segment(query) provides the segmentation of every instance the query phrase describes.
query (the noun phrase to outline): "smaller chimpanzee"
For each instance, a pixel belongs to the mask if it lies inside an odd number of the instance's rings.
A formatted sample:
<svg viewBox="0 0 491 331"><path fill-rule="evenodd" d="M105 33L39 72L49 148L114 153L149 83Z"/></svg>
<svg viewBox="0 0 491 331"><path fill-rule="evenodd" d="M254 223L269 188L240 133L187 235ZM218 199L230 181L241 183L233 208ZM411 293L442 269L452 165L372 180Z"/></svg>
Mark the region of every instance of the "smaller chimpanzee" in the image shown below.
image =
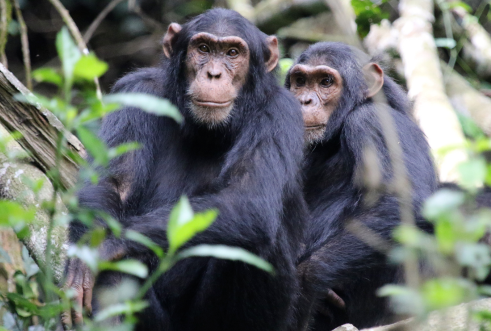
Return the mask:
<svg viewBox="0 0 491 331"><path fill-rule="evenodd" d="M385 75L381 67L361 51L340 43L318 43L308 48L298 59L287 75L285 86L301 101L306 134L307 148L304 170L305 185L304 192L311 216L305 240L306 252L299 261L298 271L303 285L302 294L297 305L298 318L291 330L302 330L308 326L313 330L329 330L343 323L349 322L361 328L386 323L392 320L387 300L376 296L376 289L387 283L400 282L402 277L399 269L388 264L385 256L346 229L347 223L353 220L360 222L390 243L393 229L400 223L399 201L397 195L383 188L390 188L393 175L391 161L377 113L385 104L374 100L377 93L383 92L395 124L403 154L403 159L412 188L413 209L418 226L431 231L430 225L421 217L420 208L423 202L437 187L437 179L426 139L409 114L410 104L404 91L391 79ZM368 194L372 192L364 183L368 175L364 172L368 151L372 151L379 166L378 200L369 203ZM326 289L333 289L345 303L345 310L330 304L326 298ZM325 314L327 304L332 316ZM331 302L335 296L327 294Z"/></svg>

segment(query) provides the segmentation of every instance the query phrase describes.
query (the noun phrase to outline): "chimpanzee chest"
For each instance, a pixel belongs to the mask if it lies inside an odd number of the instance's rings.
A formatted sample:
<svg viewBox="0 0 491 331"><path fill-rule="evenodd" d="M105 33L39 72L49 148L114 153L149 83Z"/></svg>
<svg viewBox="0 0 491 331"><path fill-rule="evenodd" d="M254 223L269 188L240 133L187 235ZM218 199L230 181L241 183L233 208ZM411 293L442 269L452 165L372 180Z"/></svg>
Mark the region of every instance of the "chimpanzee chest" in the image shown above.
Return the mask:
<svg viewBox="0 0 491 331"><path fill-rule="evenodd" d="M149 194L148 199L151 205L163 204L176 202L182 195L193 196L195 197L206 194L213 194L221 184L220 175L226 154L202 151L202 153L198 153L181 145L180 148L170 148L165 152L161 154L158 161L147 191Z"/></svg>

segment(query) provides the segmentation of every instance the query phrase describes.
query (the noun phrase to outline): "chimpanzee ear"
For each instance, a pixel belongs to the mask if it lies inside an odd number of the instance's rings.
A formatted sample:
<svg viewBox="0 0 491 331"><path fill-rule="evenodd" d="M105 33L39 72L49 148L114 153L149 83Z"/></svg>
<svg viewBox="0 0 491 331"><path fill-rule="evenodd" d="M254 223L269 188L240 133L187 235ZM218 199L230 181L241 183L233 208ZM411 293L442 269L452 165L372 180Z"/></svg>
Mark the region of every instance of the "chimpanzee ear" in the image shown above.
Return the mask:
<svg viewBox="0 0 491 331"><path fill-rule="evenodd" d="M183 28L177 23L171 23L169 26L167 31L163 39L163 49L164 53L167 58L170 58L173 52L172 48L172 44L174 39L181 30Z"/></svg>
<svg viewBox="0 0 491 331"><path fill-rule="evenodd" d="M278 41L276 37L277 36L269 36L268 35L267 40L268 47L270 51L270 55L269 59L267 59L265 63L267 71L270 72L277 66L279 58L279 54Z"/></svg>
<svg viewBox="0 0 491 331"><path fill-rule="evenodd" d="M372 97L378 93L383 86L384 82L384 73L382 68L378 64L374 63L369 63L363 67L364 77L368 87L367 92L367 98Z"/></svg>

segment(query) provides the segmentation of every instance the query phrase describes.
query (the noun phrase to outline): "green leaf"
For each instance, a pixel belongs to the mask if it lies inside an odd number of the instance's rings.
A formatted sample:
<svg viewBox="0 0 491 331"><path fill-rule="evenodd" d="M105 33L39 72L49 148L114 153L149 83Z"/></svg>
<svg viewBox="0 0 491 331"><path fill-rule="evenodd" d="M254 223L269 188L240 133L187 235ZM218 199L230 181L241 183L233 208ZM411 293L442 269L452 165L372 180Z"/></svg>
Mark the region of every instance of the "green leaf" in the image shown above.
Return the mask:
<svg viewBox="0 0 491 331"><path fill-rule="evenodd" d="M138 232L131 230L129 230L125 232L125 237L146 247L153 251L159 258L162 258L164 255L163 249L146 236Z"/></svg>
<svg viewBox="0 0 491 331"><path fill-rule="evenodd" d="M24 269L25 269L26 277L29 278L37 274L40 270L38 266L31 256L30 255L26 247L22 245L22 258Z"/></svg>
<svg viewBox="0 0 491 331"><path fill-rule="evenodd" d="M32 76L36 81L41 82L51 83L61 87L63 83L62 77L57 73L55 69L51 68L41 68L32 72Z"/></svg>
<svg viewBox="0 0 491 331"><path fill-rule="evenodd" d="M104 261L99 263L99 270L110 270L122 272L127 274L136 276L142 278L148 277L148 269L146 265L139 261L131 259L126 259L128 260L124 260L116 262L110 262Z"/></svg>
<svg viewBox="0 0 491 331"><path fill-rule="evenodd" d="M389 284L384 286L377 290L377 295L383 297L389 296L391 300L391 305L396 313L402 314L419 315L424 312L424 308L423 301L421 297L417 291L408 287L399 285Z"/></svg>
<svg viewBox="0 0 491 331"><path fill-rule="evenodd" d="M65 78L65 87L68 91L73 81L73 75L76 63L78 62L82 55L71 36L67 28L63 27L57 35L56 40L56 45L57 51L62 63L62 67Z"/></svg>
<svg viewBox="0 0 491 331"><path fill-rule="evenodd" d="M211 257L236 261L240 261L254 266L269 273L274 274L274 269L272 265L263 259L253 254L242 248L222 245L199 245L187 249L178 254L178 259L182 259L190 257Z"/></svg>
<svg viewBox="0 0 491 331"><path fill-rule="evenodd" d="M460 279L448 278L441 278L439 279L432 279L423 284L422 289L422 295L426 304L430 310L434 310L456 305L466 300L469 294L470 287L468 282Z"/></svg>
<svg viewBox="0 0 491 331"><path fill-rule="evenodd" d="M458 167L458 171L460 176L459 181L460 185L469 190L474 190L483 183L486 177L487 171L487 167L485 159L481 157L477 157L461 163Z"/></svg>
<svg viewBox="0 0 491 331"><path fill-rule="evenodd" d="M486 138L485 134L484 133L480 127L475 123L473 119L468 116L464 115L460 113L456 112L458 118L464 132L466 136L470 137L476 140Z"/></svg>
<svg viewBox="0 0 491 331"><path fill-rule="evenodd" d="M129 143L125 143L117 146L117 147L109 149L108 153L108 157L111 159L127 153L141 148L140 144L135 142L131 142Z"/></svg>
<svg viewBox="0 0 491 331"><path fill-rule="evenodd" d="M210 210L194 215L189 201L186 196L182 196L180 200L173 209L170 214L167 232L167 235L169 243L169 254L172 254L198 233L207 229L214 221L218 215L218 211L214 209Z"/></svg>
<svg viewBox="0 0 491 331"><path fill-rule="evenodd" d="M105 144L94 134L89 130L82 126L77 128L78 136L91 155L97 163L104 166L108 164L109 158L107 148Z"/></svg>
<svg viewBox="0 0 491 331"><path fill-rule="evenodd" d="M448 38L435 38L435 44L437 47L441 47L445 48L452 49L456 46L456 42L454 39Z"/></svg>
<svg viewBox="0 0 491 331"><path fill-rule="evenodd" d="M148 303L144 301L129 301L119 304L114 304L105 309L104 309L97 314L94 319L95 322L100 322L112 317L123 315L130 315L135 313L141 311L147 307L148 307Z"/></svg>
<svg viewBox="0 0 491 331"><path fill-rule="evenodd" d="M443 214L449 212L453 211L464 203L465 199L465 194L459 191L447 189L440 189L429 198L425 201L423 209L423 214L426 218L434 220Z"/></svg>
<svg viewBox="0 0 491 331"><path fill-rule="evenodd" d="M68 248L67 255L70 257L77 257L87 265L92 271L92 272L96 273L98 269L98 263L99 255L97 249L91 248L84 246L79 247L75 245L73 245Z"/></svg>
<svg viewBox="0 0 491 331"><path fill-rule="evenodd" d="M77 62L74 68L74 74L76 78L84 79L90 81L100 77L107 71L108 67L107 63L104 62L98 59L95 54L91 53L88 55L82 56Z"/></svg>
<svg viewBox="0 0 491 331"><path fill-rule="evenodd" d="M22 224L29 223L33 221L35 216L36 210L32 208L26 209L20 204L12 201L0 200L0 226L14 226L18 224Z"/></svg>
<svg viewBox="0 0 491 331"><path fill-rule="evenodd" d="M393 235L396 240L404 245L412 247L418 247L420 243L424 240L424 233L420 230L417 227L405 224L402 224L394 229Z"/></svg>
<svg viewBox="0 0 491 331"><path fill-rule="evenodd" d="M488 245L481 243L464 243L457 246L455 252L456 257L461 266L471 267L475 269L476 277L479 280L483 280L488 275L489 271L489 267L491 264L491 260L490 249Z"/></svg>
<svg viewBox="0 0 491 331"><path fill-rule="evenodd" d="M99 119L116 110L120 108L118 104L105 104L100 101L96 99L91 105L90 108L86 109L82 111L79 117L80 124L84 124L91 121Z"/></svg>
<svg viewBox="0 0 491 331"><path fill-rule="evenodd" d="M470 13L472 12L472 8L466 3L461 1L452 1L450 2L445 2L445 6L449 9L457 8L461 8L465 10L466 12Z"/></svg>
<svg viewBox="0 0 491 331"><path fill-rule="evenodd" d="M104 97L103 101L107 103L116 103L125 106L138 108L146 112L160 116L168 116L172 118L178 122L181 122L183 118L176 106L173 105L169 100L156 97L152 95L140 93L122 93L120 94L112 94Z"/></svg>
<svg viewBox="0 0 491 331"><path fill-rule="evenodd" d="M435 236L437 240L439 250L446 254L452 253L455 245L459 238L457 228L458 230L458 225L453 222L453 220L446 217L441 217L438 221L435 226Z"/></svg>

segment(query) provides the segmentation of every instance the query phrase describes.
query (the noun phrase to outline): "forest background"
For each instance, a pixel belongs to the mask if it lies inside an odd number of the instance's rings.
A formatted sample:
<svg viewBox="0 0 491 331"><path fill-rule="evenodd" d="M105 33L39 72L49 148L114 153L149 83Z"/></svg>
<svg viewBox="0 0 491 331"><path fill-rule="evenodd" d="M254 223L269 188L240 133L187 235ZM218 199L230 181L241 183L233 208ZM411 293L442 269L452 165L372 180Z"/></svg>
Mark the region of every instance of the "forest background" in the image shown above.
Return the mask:
<svg viewBox="0 0 491 331"><path fill-rule="evenodd" d="M116 80L136 68L158 65L162 57L162 38L169 23L183 21L213 7L227 7L238 11L266 33L278 35L282 56L278 78L281 83L285 73L295 58L312 43L323 41L341 41L361 48L382 60L388 73L407 89L414 106L414 117L427 136L442 180L457 182L466 190L460 193L440 191L425 205L425 215L440 228L433 237L420 233L409 224L403 224L395 236L401 247L391 254L394 261L403 264L410 271L413 257L430 258L433 265L441 265L441 276L423 282L383 288L381 295L391 295L402 313L416 315L423 321L429 312L491 295L491 289L479 283L489 272L491 264L490 246L481 240L491 224L490 212L470 208L480 187L491 184L491 168L489 161L491 146L491 1L409 0L395 1L345 0L189 0L0 0L0 184L3 199L0 203L0 325L9 330L46 330L55 328L60 311L70 304L66 293L62 293L54 286L61 278L63 262L67 253L64 228L72 215L65 206L72 207L77 170L86 149L98 155L101 165L136 146L124 146L118 150L109 150L95 138L99 118L112 109L101 107L100 96L107 94ZM104 236L95 229L87 245L67 252L91 264L97 272L106 269L125 271L144 278L148 275L146 268L133 260L125 264L104 265L93 252ZM97 329L99 323L114 315L125 314L128 328L133 325L135 313L146 304L134 297L117 299L86 328ZM469 306L463 328L491 328L491 314L487 308ZM269 266L253 256L232 250L228 252L206 252L214 256L243 259L267 270ZM152 102L162 107L162 115L172 115L174 110L162 100L141 100L141 104ZM170 257L136 235L134 240L146 243L165 259ZM183 200L176 212L189 212ZM405 193L405 185L395 185L402 197ZM85 73L77 68L77 64L89 68ZM39 99L32 99L29 90L34 91ZM118 232L117 223L112 230Z"/></svg>

